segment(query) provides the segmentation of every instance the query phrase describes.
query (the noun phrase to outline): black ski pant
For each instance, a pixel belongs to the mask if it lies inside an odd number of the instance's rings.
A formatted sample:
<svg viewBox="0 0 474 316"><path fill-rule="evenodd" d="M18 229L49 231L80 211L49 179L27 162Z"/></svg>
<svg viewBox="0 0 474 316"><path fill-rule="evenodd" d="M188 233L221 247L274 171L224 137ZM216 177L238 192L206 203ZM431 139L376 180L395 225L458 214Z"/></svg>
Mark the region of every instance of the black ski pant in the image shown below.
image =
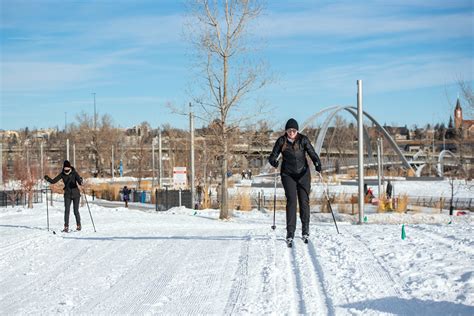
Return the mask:
<svg viewBox="0 0 474 316"><path fill-rule="evenodd" d="M71 202L73 202L73 209L76 220L76 223L78 226L81 225L81 222L79 210L79 205L80 197L74 197L64 196L65 209L64 220L65 226L69 226L69 219Z"/></svg>
<svg viewBox="0 0 474 316"><path fill-rule="evenodd" d="M311 176L309 168L306 168L306 171L299 175L295 175L281 174L282 183L285 191L285 195L287 200L286 207L287 237L288 238L294 238L296 226L297 200L299 203L300 213L300 217L302 225L302 235L309 235L310 211L309 200L309 196L311 184Z"/></svg>

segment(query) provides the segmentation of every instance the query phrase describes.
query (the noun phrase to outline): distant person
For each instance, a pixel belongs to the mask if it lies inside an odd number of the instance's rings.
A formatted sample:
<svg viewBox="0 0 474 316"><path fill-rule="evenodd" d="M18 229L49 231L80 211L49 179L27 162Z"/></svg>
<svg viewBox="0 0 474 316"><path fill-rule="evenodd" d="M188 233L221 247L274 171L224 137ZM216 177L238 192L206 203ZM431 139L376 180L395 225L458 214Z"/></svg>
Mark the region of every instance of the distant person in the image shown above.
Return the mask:
<svg viewBox="0 0 474 316"><path fill-rule="evenodd" d="M198 204L199 206L201 205L202 195L203 190L201 185L199 184L201 183L199 183L196 188L197 196L198 200Z"/></svg>
<svg viewBox="0 0 474 316"><path fill-rule="evenodd" d="M247 175L248 173L248 177L251 181L252 177L252 173L251 169L248 169Z"/></svg>
<svg viewBox="0 0 474 316"><path fill-rule="evenodd" d="M302 225L302 236L305 243L307 243L309 239L310 210L309 197L311 186L311 177L310 168L307 161L306 154L310 157L317 172L321 172L321 162L312 145L308 137L298 132L298 122L294 119L289 119L285 126L285 134L278 138L268 159L269 162L274 168L278 168L278 158L281 153L282 158L282 162L280 174L286 197L286 225L287 233L286 237L288 246L292 247L296 227L297 205L299 201L300 213L300 218Z"/></svg>
<svg viewBox="0 0 474 316"><path fill-rule="evenodd" d="M64 228L61 232L69 232L69 218L71 202L73 203L73 208L76 221L76 230L79 231L81 230L81 220L79 211L80 191L77 184L82 185L83 180L75 169L68 160L64 160L62 171L53 180L47 175L43 176L45 180L52 184L56 183L60 180L62 180L64 184L64 202L65 206L64 223Z"/></svg>
<svg viewBox="0 0 474 316"><path fill-rule="evenodd" d="M391 199L392 195L392 192L393 188L390 180L389 179L387 184L386 191L386 195L388 199Z"/></svg>
<svg viewBox="0 0 474 316"><path fill-rule="evenodd" d="M368 187L366 195L366 199L368 203L369 201L369 203L373 201L371 200L376 196L374 196L372 188Z"/></svg>
<svg viewBox="0 0 474 316"><path fill-rule="evenodd" d="M124 203L125 201L125 207L128 208L128 203L130 199L130 195L131 191L127 186L124 186L122 190L123 198Z"/></svg>

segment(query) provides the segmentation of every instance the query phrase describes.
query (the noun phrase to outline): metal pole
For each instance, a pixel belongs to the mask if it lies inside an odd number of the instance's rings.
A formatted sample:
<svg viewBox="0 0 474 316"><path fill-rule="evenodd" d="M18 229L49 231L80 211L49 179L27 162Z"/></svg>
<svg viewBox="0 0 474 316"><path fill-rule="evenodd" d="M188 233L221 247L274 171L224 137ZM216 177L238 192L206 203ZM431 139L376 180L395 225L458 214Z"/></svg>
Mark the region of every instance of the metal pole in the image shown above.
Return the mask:
<svg viewBox="0 0 474 316"><path fill-rule="evenodd" d="M328 207L332 215L335 226L336 229L338 234L340 234L335 217L332 207L329 197L328 192L328 185L325 184L321 173L319 172L316 173L318 174L323 187L323 192L327 202Z"/></svg>
<svg viewBox="0 0 474 316"><path fill-rule="evenodd" d="M41 142L40 147L40 157L41 155L40 162L40 168L41 172L40 179L41 177L41 180L44 175L44 165L43 148L43 142ZM46 192L47 194L47 191Z"/></svg>
<svg viewBox="0 0 474 316"><path fill-rule="evenodd" d="M380 141L380 145L381 161L381 174L382 184L383 184L385 180L384 179L384 153L383 140L383 136Z"/></svg>
<svg viewBox="0 0 474 316"><path fill-rule="evenodd" d="M66 154L66 158L68 161L70 156L69 153L69 146L70 148L69 143L69 139L67 139L66 142L67 151Z"/></svg>
<svg viewBox="0 0 474 316"><path fill-rule="evenodd" d="M83 193L85 201L86 201L86 203L90 216L92 224L93 224L94 232L96 232L95 224L94 223L90 208L89 204L87 200L86 194L84 188L82 188Z"/></svg>
<svg viewBox="0 0 474 316"><path fill-rule="evenodd" d="M73 146L73 166L76 167L76 147L74 143Z"/></svg>
<svg viewBox="0 0 474 316"><path fill-rule="evenodd" d="M273 207L274 205L273 220L273 225L271 226L272 230L275 230L276 228L275 219L276 221L276 191L277 173L278 169L276 168L275 167L274 182L274 200Z"/></svg>
<svg viewBox="0 0 474 316"><path fill-rule="evenodd" d="M161 190L162 184L162 179L163 175L162 170L162 136L161 131L160 129L158 136L159 144L158 142L159 150L159 186Z"/></svg>
<svg viewBox="0 0 474 316"><path fill-rule="evenodd" d="M152 187L156 186L155 185L155 138L153 138L152 143Z"/></svg>
<svg viewBox="0 0 474 316"><path fill-rule="evenodd" d="M46 187L45 192L46 201L47 217L47 229L49 232L49 215L48 200L48 187Z"/></svg>
<svg viewBox="0 0 474 316"><path fill-rule="evenodd" d="M115 178L115 174L114 169L115 168L114 163L114 145L112 145L112 153L111 168L112 180L116 179Z"/></svg>
<svg viewBox="0 0 474 316"><path fill-rule="evenodd" d="M207 188L207 151L206 140L204 137L203 144L204 157L203 166L203 171L204 187Z"/></svg>
<svg viewBox="0 0 474 316"><path fill-rule="evenodd" d="M381 140L379 137L377 140L377 167L378 185L378 198L380 204L380 200L382 197L382 192L381 173Z"/></svg>
<svg viewBox="0 0 474 316"><path fill-rule="evenodd" d="M194 119L192 109L192 105L193 104L189 103L190 113L190 137L191 149L190 147L191 153L190 152L191 158L190 156L191 164L191 186L190 184L191 192L191 196L192 206L190 207L194 208L194 189L195 181L194 176L195 178L194 161Z"/></svg>
<svg viewBox="0 0 474 316"><path fill-rule="evenodd" d="M359 186L358 190L359 196L358 202L359 212L359 224L363 224L364 212L364 200L365 196L364 187L364 161L363 150L364 146L363 141L363 120L362 97L362 80L357 80L357 84L358 88L357 97L358 122L358 176Z"/></svg>
<svg viewBox="0 0 474 316"><path fill-rule="evenodd" d="M94 97L94 131L95 131L97 126L96 121L96 93L94 93L96 92L92 93Z"/></svg>
<svg viewBox="0 0 474 316"><path fill-rule="evenodd" d="M0 142L0 186L4 185L3 184L3 144L4 143Z"/></svg>

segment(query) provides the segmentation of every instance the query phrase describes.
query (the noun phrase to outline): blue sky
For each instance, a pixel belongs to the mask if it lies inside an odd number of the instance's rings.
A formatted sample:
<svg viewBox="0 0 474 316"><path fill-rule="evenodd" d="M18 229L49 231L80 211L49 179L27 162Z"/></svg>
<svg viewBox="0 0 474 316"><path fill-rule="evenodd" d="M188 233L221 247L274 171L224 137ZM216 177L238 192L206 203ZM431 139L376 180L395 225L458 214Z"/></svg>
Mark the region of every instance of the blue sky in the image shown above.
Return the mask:
<svg viewBox="0 0 474 316"><path fill-rule="evenodd" d="M292 116L301 122L324 107L335 105L356 105L356 79L363 79L364 108L381 123L413 126L448 121L458 92L456 81L461 78L473 85L474 1L414 0L363 1L267 1L265 10L253 31L255 38L261 39L259 56L265 58L269 73L277 79L270 85L254 94L243 106L251 107L255 99L266 101L270 114L263 115L275 128L279 128ZM65 112L70 123L80 111L93 112L93 92L96 92L97 112L110 114L117 125L127 127L147 121L154 127L169 124L183 129L188 126L187 118L170 112L166 104L171 103L181 108L192 100L194 86L197 80L193 66L193 48L183 39L185 11L183 2L167 0L154 1L138 0L29 0L1 0L0 48L1 52L1 129L64 127Z"/></svg>

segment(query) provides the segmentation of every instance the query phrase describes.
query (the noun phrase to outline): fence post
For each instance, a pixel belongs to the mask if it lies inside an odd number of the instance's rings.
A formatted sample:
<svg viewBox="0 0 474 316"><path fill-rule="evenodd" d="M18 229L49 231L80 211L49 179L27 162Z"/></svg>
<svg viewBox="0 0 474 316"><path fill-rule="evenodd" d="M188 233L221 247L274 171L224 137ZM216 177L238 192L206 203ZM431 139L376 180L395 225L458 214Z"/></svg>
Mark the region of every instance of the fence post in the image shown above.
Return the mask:
<svg viewBox="0 0 474 316"><path fill-rule="evenodd" d="M169 209L168 204L168 186L166 186L165 196L165 200L166 210L167 210Z"/></svg>
<svg viewBox="0 0 474 316"><path fill-rule="evenodd" d="M181 207L182 203L182 194L181 196L182 192L181 188L179 188L178 201L179 199L179 207Z"/></svg>
<svg viewBox="0 0 474 316"><path fill-rule="evenodd" d="M258 192L258 196L257 205L258 211L260 211L260 192Z"/></svg>
<svg viewBox="0 0 474 316"><path fill-rule="evenodd" d="M155 189L155 211L158 211L158 189Z"/></svg>

